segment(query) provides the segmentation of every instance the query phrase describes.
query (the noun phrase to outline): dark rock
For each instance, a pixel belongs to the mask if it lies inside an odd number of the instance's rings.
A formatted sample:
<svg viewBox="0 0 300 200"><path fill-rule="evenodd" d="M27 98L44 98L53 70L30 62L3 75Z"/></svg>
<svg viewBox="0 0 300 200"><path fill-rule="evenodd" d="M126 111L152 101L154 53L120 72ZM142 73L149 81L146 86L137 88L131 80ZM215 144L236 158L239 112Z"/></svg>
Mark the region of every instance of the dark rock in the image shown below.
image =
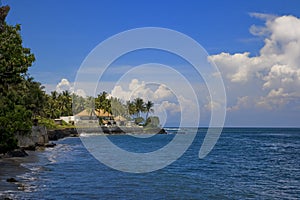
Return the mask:
<svg viewBox="0 0 300 200"><path fill-rule="evenodd" d="M48 143L44 145L46 148L52 148L56 146L56 144L54 143Z"/></svg>
<svg viewBox="0 0 300 200"><path fill-rule="evenodd" d="M13 183L14 182L19 182L14 178L9 178L5 181Z"/></svg>
<svg viewBox="0 0 300 200"><path fill-rule="evenodd" d="M166 130L163 128L161 130L160 128L159 134L167 134Z"/></svg>
<svg viewBox="0 0 300 200"><path fill-rule="evenodd" d="M109 131L113 134L124 134L125 132L119 127L115 127L111 128L111 131Z"/></svg>
<svg viewBox="0 0 300 200"><path fill-rule="evenodd" d="M24 151L26 150L23 149L17 149L10 151L6 153L7 156L12 157L24 157L29 155Z"/></svg>
<svg viewBox="0 0 300 200"><path fill-rule="evenodd" d="M35 151L36 149L36 145L29 145L31 146L22 147L22 149L31 151Z"/></svg>
<svg viewBox="0 0 300 200"><path fill-rule="evenodd" d="M68 128L64 129L54 130L49 130L47 131L49 140L54 141L67 137L74 136L74 135L78 135L77 130L74 128Z"/></svg>
<svg viewBox="0 0 300 200"><path fill-rule="evenodd" d="M105 126L101 126L102 132L106 134L110 134L111 133L109 128Z"/></svg>
<svg viewBox="0 0 300 200"><path fill-rule="evenodd" d="M164 130L166 129L160 128L147 128L149 129L144 129L144 133L151 134L166 134L168 133Z"/></svg>

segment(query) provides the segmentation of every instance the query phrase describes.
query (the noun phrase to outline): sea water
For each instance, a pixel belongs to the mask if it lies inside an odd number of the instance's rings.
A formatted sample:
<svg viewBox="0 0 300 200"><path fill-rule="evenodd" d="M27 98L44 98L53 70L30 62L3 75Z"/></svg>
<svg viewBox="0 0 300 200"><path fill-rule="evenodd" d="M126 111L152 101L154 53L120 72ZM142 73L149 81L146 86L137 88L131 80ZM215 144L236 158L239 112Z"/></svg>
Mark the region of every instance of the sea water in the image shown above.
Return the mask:
<svg viewBox="0 0 300 200"><path fill-rule="evenodd" d="M31 156L35 157L34 162L23 163L22 166L29 169L22 174L17 175L17 179L24 185L21 189L5 191L0 189L0 193L15 199L299 199L300 195L300 129L292 128L225 128L213 150L203 159L199 159L198 153L207 129L199 128L196 138L187 151L177 160L170 165L162 169L148 173L135 174L118 171L110 168L100 162L91 155L84 146L79 138L66 138L57 142L57 147L49 148L42 152L32 152ZM175 134L189 134L190 129L169 128L167 135L157 135L145 138L125 135L114 135L108 136L111 141L123 149L134 152L149 152L157 150L172 141ZM104 136L92 136L96 137L106 137Z"/></svg>

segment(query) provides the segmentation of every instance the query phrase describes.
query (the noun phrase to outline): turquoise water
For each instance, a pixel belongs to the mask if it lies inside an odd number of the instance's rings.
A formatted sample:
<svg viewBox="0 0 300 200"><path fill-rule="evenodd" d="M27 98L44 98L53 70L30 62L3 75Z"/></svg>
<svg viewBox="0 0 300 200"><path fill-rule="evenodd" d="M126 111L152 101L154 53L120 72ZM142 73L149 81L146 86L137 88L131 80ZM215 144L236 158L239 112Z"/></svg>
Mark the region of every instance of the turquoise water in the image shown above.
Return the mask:
<svg viewBox="0 0 300 200"><path fill-rule="evenodd" d="M190 148L184 153L182 157L164 169L144 174L134 174L117 171L105 166L89 154L79 138L66 138L57 142L57 146L44 152L33 152L36 162L23 164L29 171L16 177L25 185L23 191L7 191L5 192L16 199L299 199L300 193L300 129L270 128L226 128L211 153L203 159L198 159L198 154L206 129L199 129L197 136ZM112 142L124 149L135 152L144 152L153 151L163 146L172 140L174 134L159 135L149 138L137 138L130 136L109 136ZM168 133L176 133L177 129L169 129ZM189 129L179 130L188 135Z"/></svg>

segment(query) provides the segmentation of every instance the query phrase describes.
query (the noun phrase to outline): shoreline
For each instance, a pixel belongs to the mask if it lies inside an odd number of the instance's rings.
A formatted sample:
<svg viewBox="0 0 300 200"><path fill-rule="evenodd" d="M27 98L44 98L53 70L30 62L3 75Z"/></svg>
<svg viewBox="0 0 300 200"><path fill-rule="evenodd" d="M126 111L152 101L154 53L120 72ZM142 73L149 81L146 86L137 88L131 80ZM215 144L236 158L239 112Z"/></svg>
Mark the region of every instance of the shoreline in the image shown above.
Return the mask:
<svg viewBox="0 0 300 200"><path fill-rule="evenodd" d="M22 177L22 175L27 174L25 173L30 173L30 169L26 168L23 164L34 162L36 162L36 157L33 152L28 152L28 156L24 157L19 157L1 158L0 161L1 170L0 171L0 199L15 199L16 193L22 192L26 189L26 185L22 182L24 181Z"/></svg>
<svg viewBox="0 0 300 200"><path fill-rule="evenodd" d="M44 148L53 148L56 144L52 141L57 141L65 138L72 137L79 137L80 133L87 132L96 132L93 128L78 129L74 128L67 128L61 129L47 130L47 134L50 142L41 146L37 144L33 147L21 147L11 152L4 154L0 155L0 200L5 199L15 199L16 193L20 192L24 192L27 186L22 183L23 179L21 176L26 173L30 172L30 169L26 168L24 164L33 162L37 162L37 152L44 153ZM136 127L126 127L126 129L123 127L105 127L101 127L101 130L96 131L103 133L107 135L129 135L130 133L137 134L149 134L153 133L158 134L166 134L165 129L161 128L152 128L145 130L142 128L137 129Z"/></svg>
<svg viewBox="0 0 300 200"><path fill-rule="evenodd" d="M110 135L116 135L137 134L167 134L166 130L163 128L151 128L135 127L115 126L111 127L101 126L100 128L98 127L85 127L71 128L59 129L47 130L49 141L56 141L63 138L68 137L78 137L83 133L98 133Z"/></svg>

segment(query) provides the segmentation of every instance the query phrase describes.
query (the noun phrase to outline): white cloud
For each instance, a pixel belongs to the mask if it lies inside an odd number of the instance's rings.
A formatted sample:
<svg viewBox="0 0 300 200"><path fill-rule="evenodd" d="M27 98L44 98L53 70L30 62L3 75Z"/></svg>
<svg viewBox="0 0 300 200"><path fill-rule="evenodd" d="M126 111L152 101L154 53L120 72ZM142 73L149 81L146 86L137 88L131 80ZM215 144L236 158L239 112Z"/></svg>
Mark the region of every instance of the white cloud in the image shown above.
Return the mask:
<svg viewBox="0 0 300 200"><path fill-rule="evenodd" d="M63 92L63 91L67 90L71 92L73 92L74 88L73 89L73 84L70 83L67 79L63 78L57 85L56 87L56 91L59 93Z"/></svg>
<svg viewBox="0 0 300 200"><path fill-rule="evenodd" d="M278 16L275 15L263 13L253 12L249 14L252 18L253 17L268 21L268 20L272 20Z"/></svg>
<svg viewBox="0 0 300 200"><path fill-rule="evenodd" d="M160 84L162 85L159 85L158 89L154 92L154 98L157 99L162 99L171 97L173 95L171 90L167 88L164 84Z"/></svg>
<svg viewBox="0 0 300 200"><path fill-rule="evenodd" d="M167 111L171 113L172 114L178 113L181 112L181 108L180 108L179 104L167 101L162 101L158 107L157 113L158 111L158 113Z"/></svg>
<svg viewBox="0 0 300 200"><path fill-rule="evenodd" d="M64 78L56 85L55 90L59 93L60 93L67 90L68 91L71 93L74 93L80 96L81 96L85 97L86 95L86 91L85 93L84 89L80 89L78 88L77 90L77 87L75 92L75 90L74 83L69 82L66 78ZM49 84L47 87L51 88L50 87Z"/></svg>
<svg viewBox="0 0 300 200"><path fill-rule="evenodd" d="M227 96L230 96L231 100L237 102L236 105L229 107L228 110L233 111L243 108L247 105L249 107L256 107L270 109L280 109L288 105L300 106L295 104L299 104L300 89L300 19L293 16L279 16L257 13L252 13L251 16L266 20L265 26L259 27L254 25L250 28L250 32L255 35L264 36L264 46L262 47L258 56L251 57L249 52L230 54L225 52L211 56L208 58L216 63L225 79L225 83L227 90Z"/></svg>
<svg viewBox="0 0 300 200"><path fill-rule="evenodd" d="M166 85L162 84L145 83L144 81L140 81L137 79L133 79L126 85L124 81L122 87L120 84L115 86L111 92L112 96L119 98L125 101L129 100L133 100L135 98L139 97L146 101L151 100L155 105L155 113L153 113L166 121L170 116L170 120L171 119L182 116L183 121L193 121L190 116L195 116L199 110L197 102L195 102L187 96L182 94L177 94L177 96Z"/></svg>
<svg viewBox="0 0 300 200"><path fill-rule="evenodd" d="M209 111L213 110L214 109L220 109L221 105L221 104L215 101L210 100L205 106L204 104L204 108Z"/></svg>
<svg viewBox="0 0 300 200"><path fill-rule="evenodd" d="M227 111L234 111L242 109L240 108L245 108L249 107L250 101L250 100L249 96L244 96L242 97L238 97L237 99L237 103L233 106L227 108Z"/></svg>

